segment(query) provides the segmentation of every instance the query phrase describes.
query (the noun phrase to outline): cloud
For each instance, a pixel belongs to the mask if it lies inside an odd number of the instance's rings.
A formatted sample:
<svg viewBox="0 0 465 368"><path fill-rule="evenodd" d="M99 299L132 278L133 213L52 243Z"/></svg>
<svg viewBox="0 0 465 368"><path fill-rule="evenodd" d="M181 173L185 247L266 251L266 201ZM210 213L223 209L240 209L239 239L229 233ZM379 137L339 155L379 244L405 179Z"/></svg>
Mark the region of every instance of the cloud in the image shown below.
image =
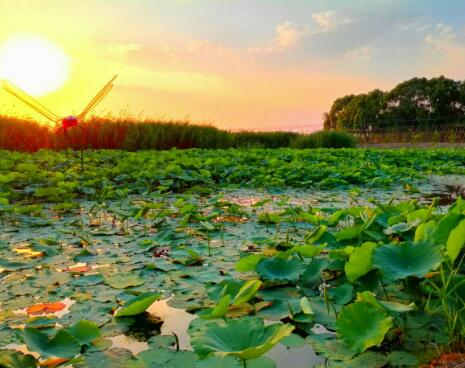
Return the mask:
<svg viewBox="0 0 465 368"><path fill-rule="evenodd" d="M349 50L343 54L348 61L359 62L366 62L371 60L373 55L373 51L371 47L367 46L363 46L361 47Z"/></svg>
<svg viewBox="0 0 465 368"><path fill-rule="evenodd" d="M323 32L327 32L336 27L336 13L333 11L327 11L323 12L317 13L312 14L312 17L315 21L319 27L319 31Z"/></svg>
<svg viewBox="0 0 465 368"><path fill-rule="evenodd" d="M453 27L443 23L438 23L432 32L427 35L424 39L425 44L430 51L429 60L430 58L430 65L426 68L426 72L431 75L443 74L456 79L464 79L465 75L463 69L463 65L465 65L465 46L458 39Z"/></svg>
<svg viewBox="0 0 465 368"><path fill-rule="evenodd" d="M316 23L318 27L313 33L326 33L331 31L343 25L348 24L355 22L351 18L345 17L340 16L337 12L333 11L323 11L325 12L313 13L311 16Z"/></svg>
<svg viewBox="0 0 465 368"><path fill-rule="evenodd" d="M438 23L436 26L434 31L426 36L425 39L426 44L432 47L436 51L445 51L449 49L453 44L456 38L452 26L443 24L444 23Z"/></svg>
<svg viewBox="0 0 465 368"><path fill-rule="evenodd" d="M106 53L111 57L115 58L116 60L123 61L127 61L129 56L132 52L137 51L141 48L141 45L135 44L116 44L114 45L110 45L106 47Z"/></svg>
<svg viewBox="0 0 465 368"><path fill-rule="evenodd" d="M304 36L309 34L309 29L306 27L300 27L290 22L285 22L280 24L276 27L274 39L267 43L268 44L248 49L252 52L263 53L282 53L297 46L301 40Z"/></svg>

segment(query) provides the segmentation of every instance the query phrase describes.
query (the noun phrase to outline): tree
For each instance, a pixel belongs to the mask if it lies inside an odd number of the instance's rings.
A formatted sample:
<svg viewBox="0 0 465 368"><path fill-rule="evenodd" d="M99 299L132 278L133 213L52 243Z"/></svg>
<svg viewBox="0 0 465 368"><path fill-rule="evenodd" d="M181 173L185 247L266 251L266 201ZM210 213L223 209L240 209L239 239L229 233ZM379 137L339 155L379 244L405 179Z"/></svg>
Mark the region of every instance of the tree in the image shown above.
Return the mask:
<svg viewBox="0 0 465 368"><path fill-rule="evenodd" d="M362 130L370 126L374 127L399 126L425 124L452 123L465 115L465 82L455 81L441 76L433 79L419 78L413 78L399 84L389 91L385 92L377 89L365 94L353 95L348 95L335 100L329 112L324 115L324 129Z"/></svg>

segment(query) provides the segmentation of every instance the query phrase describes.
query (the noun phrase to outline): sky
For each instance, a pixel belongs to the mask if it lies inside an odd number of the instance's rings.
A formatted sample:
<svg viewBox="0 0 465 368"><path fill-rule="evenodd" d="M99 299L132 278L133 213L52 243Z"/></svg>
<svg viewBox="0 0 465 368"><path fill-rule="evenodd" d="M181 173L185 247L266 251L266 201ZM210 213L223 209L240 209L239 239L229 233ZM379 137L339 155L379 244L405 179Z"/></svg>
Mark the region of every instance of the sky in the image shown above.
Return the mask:
<svg viewBox="0 0 465 368"><path fill-rule="evenodd" d="M415 76L433 77L441 75L460 80L465 79L465 0L153 0L0 0L0 46L10 38L19 35L32 35L45 38L61 49L69 59L69 78L62 87L37 99L57 113L64 115L80 111L106 81L118 73L114 89L95 111L99 114L169 119L188 119L197 123L210 123L221 128L233 130L273 130L312 131L322 128L322 114L329 110L334 99L347 94L367 92L375 88L388 89L400 82ZM0 113L29 114L16 101L0 90Z"/></svg>

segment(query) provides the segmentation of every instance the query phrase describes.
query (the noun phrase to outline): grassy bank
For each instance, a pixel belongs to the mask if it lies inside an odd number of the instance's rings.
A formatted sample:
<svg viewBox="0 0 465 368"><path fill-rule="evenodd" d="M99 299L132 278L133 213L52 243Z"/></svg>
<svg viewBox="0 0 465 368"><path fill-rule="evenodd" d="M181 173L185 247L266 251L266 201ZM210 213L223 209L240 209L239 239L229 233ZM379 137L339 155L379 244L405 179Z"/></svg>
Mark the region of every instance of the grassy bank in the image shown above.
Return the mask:
<svg viewBox="0 0 465 368"><path fill-rule="evenodd" d="M355 147L355 142L352 137L344 133L332 132L318 132L310 134L301 134L290 132L230 132L207 125L196 125L183 121L166 121L148 120L140 122L132 119L112 119L94 118L82 124L80 128L70 129L67 135L31 120L0 116L0 149L27 151L33 152L43 148L52 149L78 148L80 147L96 149L120 149L132 151L147 149L155 149L159 150L174 148L184 149L193 148L278 148L283 147L316 148L321 147L330 148Z"/></svg>

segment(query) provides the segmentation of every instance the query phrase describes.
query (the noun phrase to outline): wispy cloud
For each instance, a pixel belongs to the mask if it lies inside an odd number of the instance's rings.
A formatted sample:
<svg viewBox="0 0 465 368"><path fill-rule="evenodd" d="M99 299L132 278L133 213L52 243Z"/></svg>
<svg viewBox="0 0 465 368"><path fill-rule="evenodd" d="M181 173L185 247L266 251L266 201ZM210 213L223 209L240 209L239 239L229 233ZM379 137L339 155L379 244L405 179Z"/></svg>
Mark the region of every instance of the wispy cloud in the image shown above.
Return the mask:
<svg viewBox="0 0 465 368"><path fill-rule="evenodd" d="M441 23L438 23L435 28L433 32L429 34L425 37L425 41L427 45L431 46L434 50L439 51L444 51L450 49L454 42L456 37L454 32L452 26Z"/></svg>
<svg viewBox="0 0 465 368"><path fill-rule="evenodd" d="M358 62L366 62L371 60L373 55L373 50L371 47L367 46L361 46L363 47L356 48L348 51L344 53L345 58L349 61Z"/></svg>
<svg viewBox="0 0 465 368"><path fill-rule="evenodd" d="M427 35L424 39L425 44L430 51L431 64L427 69L428 72L432 74L445 74L453 78L463 79L463 65L465 65L465 45L460 42L454 29L455 28L450 25L442 23L437 23L433 31Z"/></svg>
<svg viewBox="0 0 465 368"><path fill-rule="evenodd" d="M264 45L263 45L248 49L252 52L265 53L282 53L297 46L301 40L304 36L309 34L309 30L308 27L300 27L290 22L285 22L280 24L276 27L274 39Z"/></svg>
<svg viewBox="0 0 465 368"><path fill-rule="evenodd" d="M352 23L353 21L352 19L346 16L342 16L334 10L329 10L331 11L327 11L316 13L311 14L312 19L316 22L317 28L313 33L324 33L329 32L337 28L342 25Z"/></svg>

